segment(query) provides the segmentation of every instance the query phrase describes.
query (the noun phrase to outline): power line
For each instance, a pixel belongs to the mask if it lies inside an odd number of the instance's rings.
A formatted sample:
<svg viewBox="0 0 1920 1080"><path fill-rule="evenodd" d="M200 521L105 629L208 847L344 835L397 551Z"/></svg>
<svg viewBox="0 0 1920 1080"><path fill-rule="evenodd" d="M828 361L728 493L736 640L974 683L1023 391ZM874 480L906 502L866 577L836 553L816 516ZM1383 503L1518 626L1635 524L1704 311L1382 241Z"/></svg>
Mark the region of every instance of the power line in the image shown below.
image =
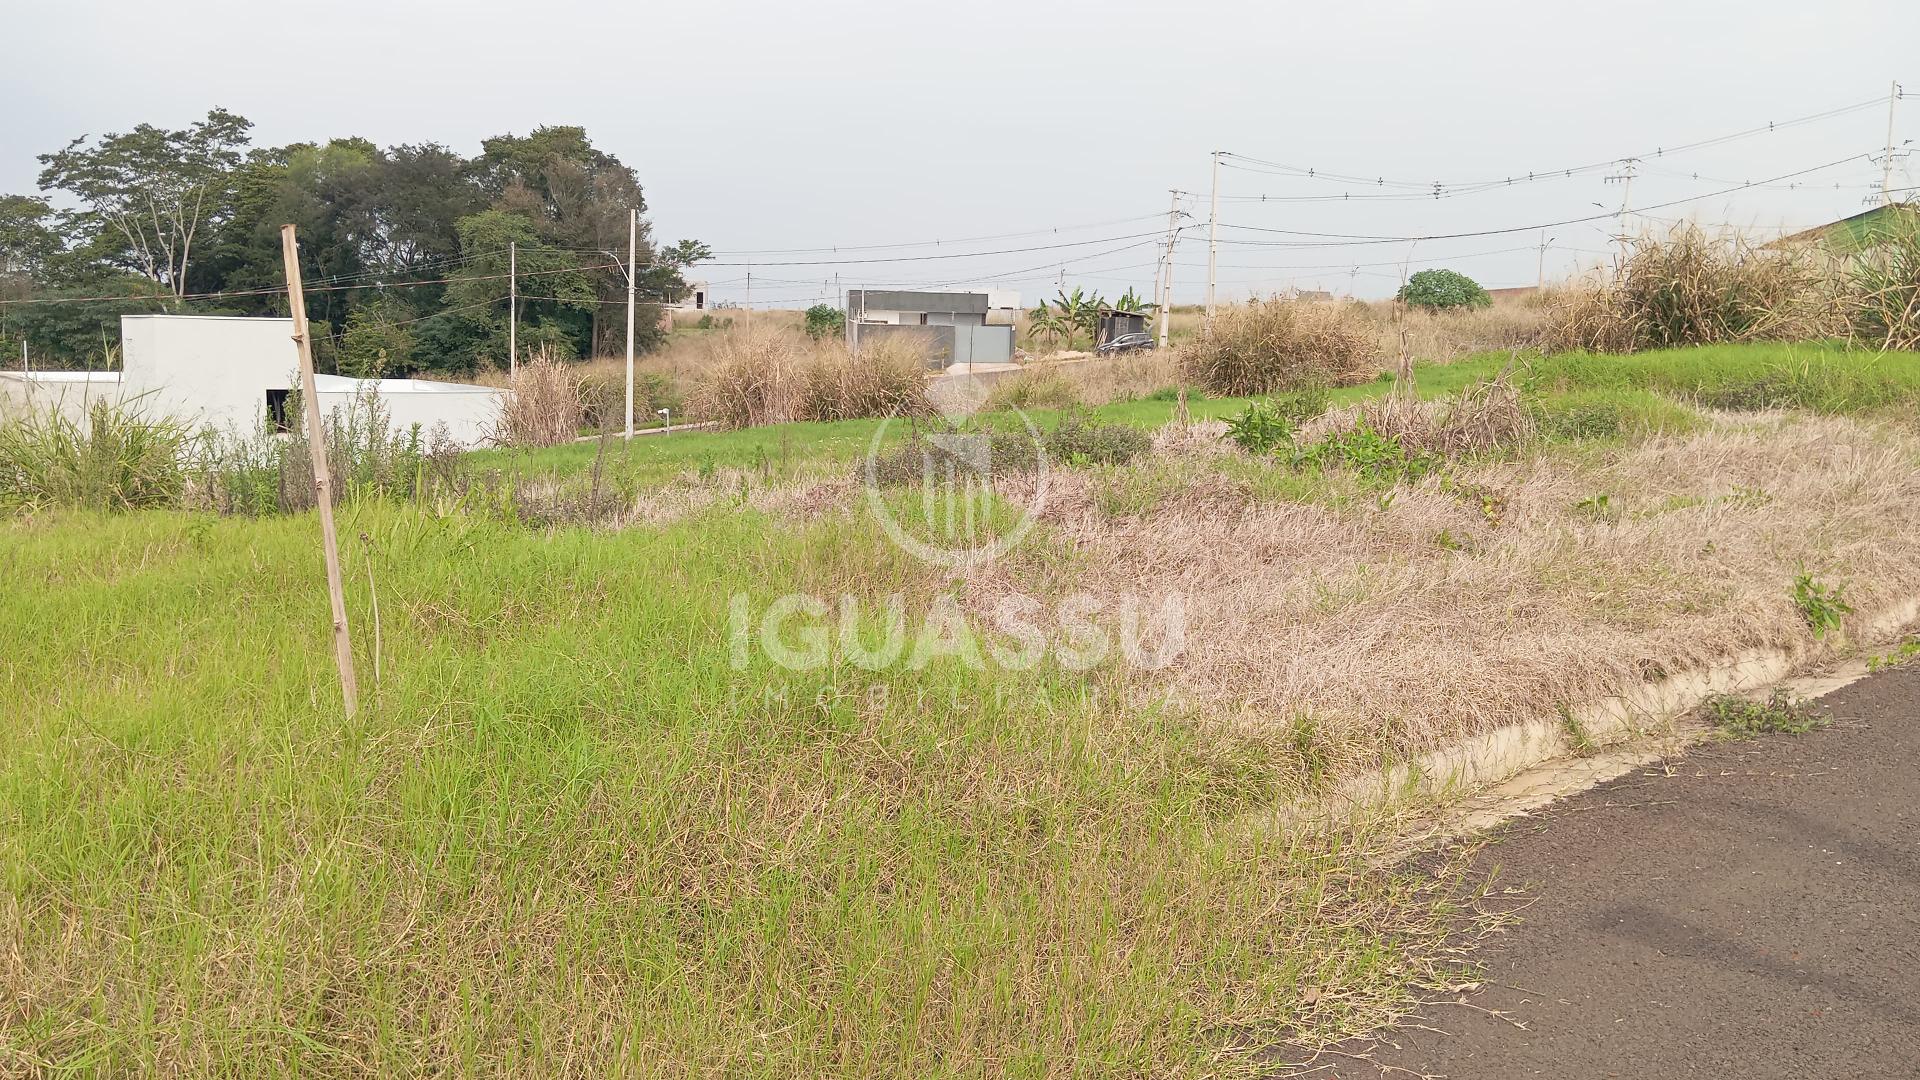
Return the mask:
<svg viewBox="0 0 1920 1080"><path fill-rule="evenodd" d="M861 245L832 245L806 248L742 250L715 252L715 256L784 255L890 250L918 247L937 247L947 245L1013 239L1122 224L1143 220L1156 220L1164 215L1154 213L1090 223L980 236L922 241ZM713 263L710 265L738 265L730 263ZM760 265L781 265L776 263L763 263Z"/></svg>
<svg viewBox="0 0 1920 1080"><path fill-rule="evenodd" d="M1236 230L1310 237L1332 241L1327 243L1284 241L1222 241L1242 246L1264 246L1308 248L1358 246L1385 243L1407 243L1504 235L1619 218L1623 211L1609 211L1603 213L1549 222L1467 232L1410 236L1388 236L1328 233L1234 224L1222 222L1221 227ZM1649 210L1656 210L1737 192L1756 185L1744 184L1722 190L1651 205L1624 212L1629 215ZM1864 159L1870 155L1855 154L1842 159L1770 178L1759 183L1773 183Z"/></svg>
<svg viewBox="0 0 1920 1080"><path fill-rule="evenodd" d="M846 259L732 262L714 261L706 264L712 266L815 266L935 261L1064 249L1162 235L1157 231L1065 243L962 253Z"/></svg>
<svg viewBox="0 0 1920 1080"><path fill-rule="evenodd" d="M1223 153L1222 157L1243 163L1223 162L1227 167L1247 172L1266 173L1352 185L1395 188L1424 193L1424 197L1433 198L1448 194L1507 187L1549 179L1560 179L1611 167L1628 158L1654 159L1834 118L1881 105L1887 99L1877 97L1785 121L1774 122L1718 136L1584 164L1551 169L1516 172L1500 178L1462 182L1402 179L1337 172L1261 159L1239 154Z"/></svg>

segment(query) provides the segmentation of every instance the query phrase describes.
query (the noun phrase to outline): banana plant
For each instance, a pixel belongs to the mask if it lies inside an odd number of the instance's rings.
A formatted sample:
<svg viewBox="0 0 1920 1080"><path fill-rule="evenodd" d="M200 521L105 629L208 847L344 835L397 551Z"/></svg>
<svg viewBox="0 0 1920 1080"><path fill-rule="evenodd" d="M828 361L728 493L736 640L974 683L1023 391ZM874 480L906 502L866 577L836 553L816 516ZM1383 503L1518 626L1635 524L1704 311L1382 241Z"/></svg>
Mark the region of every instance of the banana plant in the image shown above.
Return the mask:
<svg viewBox="0 0 1920 1080"><path fill-rule="evenodd" d="M1135 292L1133 288L1129 287L1124 295L1114 303L1114 310L1120 312L1144 314L1150 314L1158 308L1157 304L1146 301Z"/></svg>

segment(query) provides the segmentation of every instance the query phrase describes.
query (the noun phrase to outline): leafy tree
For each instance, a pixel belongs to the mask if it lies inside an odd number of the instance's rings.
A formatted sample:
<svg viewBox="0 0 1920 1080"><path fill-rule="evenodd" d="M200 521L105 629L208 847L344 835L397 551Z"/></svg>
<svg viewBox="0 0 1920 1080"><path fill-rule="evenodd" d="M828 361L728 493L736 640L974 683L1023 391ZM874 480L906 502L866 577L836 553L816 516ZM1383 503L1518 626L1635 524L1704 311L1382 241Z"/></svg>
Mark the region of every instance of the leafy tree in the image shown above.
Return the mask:
<svg viewBox="0 0 1920 1080"><path fill-rule="evenodd" d="M1027 335L1030 341L1044 339L1049 347L1055 346L1068 329L1064 322L1044 300L1033 309L1027 313L1028 322Z"/></svg>
<svg viewBox="0 0 1920 1080"><path fill-rule="evenodd" d="M40 187L68 191L84 205L75 220L84 229L113 238L118 262L170 291L177 310L186 291L193 246L207 224L223 212L229 177L240 162L251 122L218 107L184 130L171 131L143 124L126 133L110 133L91 145L83 135L58 152L41 155Z"/></svg>
<svg viewBox="0 0 1920 1080"><path fill-rule="evenodd" d="M1113 310L1120 312L1145 314L1157 310L1158 304L1147 302L1130 287L1113 305Z"/></svg>
<svg viewBox="0 0 1920 1080"><path fill-rule="evenodd" d="M1431 269L1414 273L1400 289L1396 298L1411 306L1432 310L1486 307L1492 304L1491 298L1483 288L1469 277L1449 269Z"/></svg>
<svg viewBox="0 0 1920 1080"><path fill-rule="evenodd" d="M390 373L410 370L414 345L409 325L411 318L409 309L395 305L377 304L358 308L348 318L338 346L337 366L340 374L364 378L379 378Z"/></svg>
<svg viewBox="0 0 1920 1080"><path fill-rule="evenodd" d="M477 358L508 367L507 340L509 244L518 245L517 266L521 292L520 316L523 326L546 325L549 345L556 333L569 337L566 355L579 356L582 344L591 345L589 316L598 306L594 282L572 253L542 244L533 221L518 213L496 209L465 217L457 225L464 262L448 284L442 318L456 318L474 328L483 356ZM522 347L522 356L534 345L530 338Z"/></svg>
<svg viewBox="0 0 1920 1080"><path fill-rule="evenodd" d="M40 277L45 273L51 260L64 250L65 245L53 209L46 198L34 196L9 195L0 197L0 276Z"/></svg>
<svg viewBox="0 0 1920 1080"><path fill-rule="evenodd" d="M805 331L810 338L818 340L841 334L845 331L845 314L838 308L828 304L822 303L811 306L805 313Z"/></svg>
<svg viewBox="0 0 1920 1080"><path fill-rule="evenodd" d="M1106 304L1098 293L1087 294L1079 286L1070 294L1061 289L1054 303L1055 311L1066 338L1067 346L1071 349L1078 333L1084 330L1091 342L1097 331L1099 310Z"/></svg>

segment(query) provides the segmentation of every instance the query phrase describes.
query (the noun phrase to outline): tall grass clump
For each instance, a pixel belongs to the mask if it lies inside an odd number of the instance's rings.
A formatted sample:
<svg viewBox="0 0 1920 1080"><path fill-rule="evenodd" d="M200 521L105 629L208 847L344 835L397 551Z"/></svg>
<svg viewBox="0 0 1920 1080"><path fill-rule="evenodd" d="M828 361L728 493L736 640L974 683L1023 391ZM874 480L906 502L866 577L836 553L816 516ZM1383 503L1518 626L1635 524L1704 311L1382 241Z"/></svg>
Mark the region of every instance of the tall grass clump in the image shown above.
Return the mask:
<svg viewBox="0 0 1920 1080"><path fill-rule="evenodd" d="M798 371L803 353L798 343L782 335L729 332L713 345L711 363L695 383L687 404L694 415L728 429L792 422L797 418L802 386Z"/></svg>
<svg viewBox="0 0 1920 1080"><path fill-rule="evenodd" d="M1305 303L1273 298L1225 309L1217 317L1214 330L1184 345L1179 356L1183 375L1211 393L1234 396L1267 394L1308 384L1345 385L1364 381L1376 373L1377 349L1374 334L1366 322L1342 306Z"/></svg>
<svg viewBox="0 0 1920 1080"><path fill-rule="evenodd" d="M508 393L503 404L495 438L500 444L519 447L549 447L563 444L576 438L585 417L580 376L573 366L545 353L517 367L508 382ZM620 393L624 407L624 390Z"/></svg>
<svg viewBox="0 0 1920 1080"><path fill-rule="evenodd" d="M1886 350L1920 350L1920 229L1909 226L1887 236L1880 244L1856 258L1847 281L1847 315L1852 338L1860 343Z"/></svg>
<svg viewBox="0 0 1920 1080"><path fill-rule="evenodd" d="M804 421L830 421L929 412L926 390L929 373L927 344L908 338L886 338L867 343L856 354L837 341L812 344L785 333L755 335L744 331L728 333L713 346L713 362L697 380L687 402L692 415L729 429Z"/></svg>
<svg viewBox="0 0 1920 1080"><path fill-rule="evenodd" d="M180 500L187 478L186 460L193 433L174 419L146 415L136 402L95 401L80 422L53 408L0 420L0 509L29 510L56 507L119 511L171 505Z"/></svg>
<svg viewBox="0 0 1920 1080"><path fill-rule="evenodd" d="M926 393L929 370L928 344L910 337L888 336L866 343L855 353L837 340L821 342L803 362L799 372L802 383L798 419L828 421L927 413L929 409Z"/></svg>
<svg viewBox="0 0 1920 1080"><path fill-rule="evenodd" d="M1557 304L1544 342L1553 351L1631 352L1636 350L1767 340L1798 340L1827 336L1839 330L1828 277L1813 257L1799 250L1754 247L1738 236L1710 237L1695 225L1685 224L1664 235L1637 238L1614 280L1591 289L1573 291Z"/></svg>

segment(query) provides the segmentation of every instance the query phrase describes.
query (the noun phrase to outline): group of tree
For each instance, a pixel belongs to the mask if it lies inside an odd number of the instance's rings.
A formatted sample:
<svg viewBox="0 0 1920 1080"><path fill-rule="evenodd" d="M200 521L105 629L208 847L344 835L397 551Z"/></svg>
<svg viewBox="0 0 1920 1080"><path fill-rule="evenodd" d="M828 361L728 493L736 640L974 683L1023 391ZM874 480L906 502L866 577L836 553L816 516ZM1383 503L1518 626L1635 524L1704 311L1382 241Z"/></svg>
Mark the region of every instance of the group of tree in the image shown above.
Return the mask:
<svg viewBox="0 0 1920 1080"><path fill-rule="evenodd" d="M18 357L23 340L36 366L111 367L117 353L119 315L144 312L252 315L286 315L280 227L295 223L318 366L346 374L464 373L508 365L509 251L517 254L519 350L571 358L624 349L629 211L640 211L637 295L653 305L677 297L686 268L711 254L697 241L658 246L651 237L641 185L632 168L594 145L581 127L556 126L486 139L475 158L434 143L380 147L361 137L265 148L251 145L249 120L219 108L180 131L142 124L128 132L81 138L40 158L39 194L0 196L0 357ZM657 336L657 309L643 309L637 324L643 347Z"/></svg>
<svg viewBox="0 0 1920 1080"><path fill-rule="evenodd" d="M1097 336L1101 313L1108 311L1146 314L1158 308L1137 295L1131 287L1117 300L1110 303L1097 292L1087 293L1078 286L1070 293L1060 289L1057 298L1050 303L1043 300L1027 314L1027 334L1030 340L1045 340L1050 347L1064 340L1067 348L1071 349L1080 333L1084 332L1090 342Z"/></svg>

